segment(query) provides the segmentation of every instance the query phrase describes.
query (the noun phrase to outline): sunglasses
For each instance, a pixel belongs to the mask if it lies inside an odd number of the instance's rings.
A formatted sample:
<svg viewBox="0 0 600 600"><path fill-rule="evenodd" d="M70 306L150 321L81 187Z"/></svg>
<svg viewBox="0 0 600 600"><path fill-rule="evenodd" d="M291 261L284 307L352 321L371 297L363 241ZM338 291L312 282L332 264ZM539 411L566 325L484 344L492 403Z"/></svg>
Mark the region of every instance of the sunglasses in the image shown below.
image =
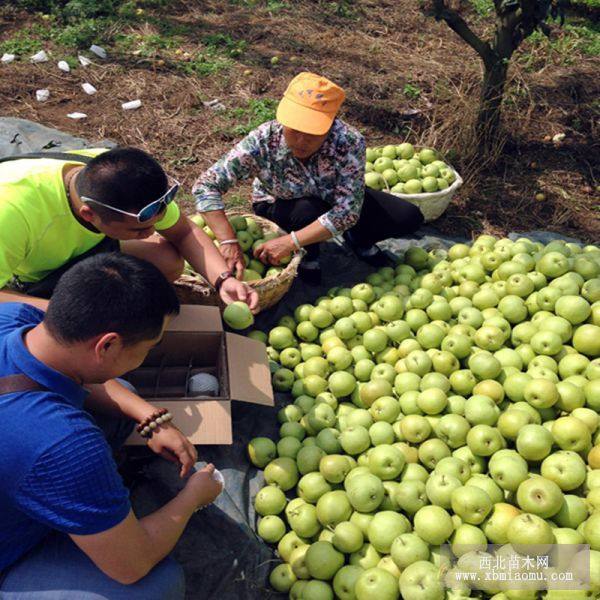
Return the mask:
<svg viewBox="0 0 600 600"><path fill-rule="evenodd" d="M143 207L137 214L125 211L106 204L85 196L80 196L81 201L98 205L111 210L130 217L136 218L139 223L143 223L152 219L162 212L173 200L178 191L180 184L177 180L170 178L173 184L167 191L167 192L156 200Z"/></svg>

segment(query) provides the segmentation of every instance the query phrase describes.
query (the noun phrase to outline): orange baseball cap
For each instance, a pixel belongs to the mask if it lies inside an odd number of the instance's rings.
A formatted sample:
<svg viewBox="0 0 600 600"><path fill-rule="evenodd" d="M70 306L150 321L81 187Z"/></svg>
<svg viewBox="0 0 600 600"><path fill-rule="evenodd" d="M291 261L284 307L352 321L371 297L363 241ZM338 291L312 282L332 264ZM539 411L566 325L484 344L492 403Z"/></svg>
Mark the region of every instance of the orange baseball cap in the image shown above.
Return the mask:
<svg viewBox="0 0 600 600"><path fill-rule="evenodd" d="M290 82L278 107L276 117L281 124L301 132L314 135L323 135L329 130L345 98L343 89L326 78L317 74L303 71Z"/></svg>

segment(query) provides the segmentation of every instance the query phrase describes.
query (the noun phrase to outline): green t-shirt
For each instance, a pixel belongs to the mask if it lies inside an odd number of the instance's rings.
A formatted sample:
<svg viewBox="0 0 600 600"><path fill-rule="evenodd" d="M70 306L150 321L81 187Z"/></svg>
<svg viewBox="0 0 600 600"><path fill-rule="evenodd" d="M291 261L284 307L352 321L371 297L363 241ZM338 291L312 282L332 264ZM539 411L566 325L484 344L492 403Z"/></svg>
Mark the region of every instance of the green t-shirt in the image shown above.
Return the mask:
<svg viewBox="0 0 600 600"><path fill-rule="evenodd" d="M88 251L105 238L104 234L93 232L83 226L73 215L65 191L62 176L65 161L43 158L11 161L0 164L0 288L4 287L15 275L21 282L37 282L72 259ZM168 206L163 219L155 224L156 230L165 230L175 225L181 215L178 206L173 202ZM99 154L107 149L88 149L68 152L92 156Z"/></svg>

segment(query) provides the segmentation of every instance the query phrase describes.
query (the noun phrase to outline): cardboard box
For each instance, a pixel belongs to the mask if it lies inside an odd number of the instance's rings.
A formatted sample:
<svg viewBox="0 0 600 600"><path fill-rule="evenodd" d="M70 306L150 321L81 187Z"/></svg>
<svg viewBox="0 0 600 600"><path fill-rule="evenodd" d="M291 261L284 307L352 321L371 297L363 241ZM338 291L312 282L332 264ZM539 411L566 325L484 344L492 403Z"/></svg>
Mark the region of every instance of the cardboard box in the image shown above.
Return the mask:
<svg viewBox="0 0 600 600"><path fill-rule="evenodd" d="M231 404L233 400L274 407L274 399L269 368L264 343L224 331L218 307L191 305L182 305L180 314L169 325L159 345L152 350L141 367L129 373L125 378L136 388L139 395L155 405L168 408L172 415L174 424L195 444L231 444L233 440L231 413ZM210 373L218 377L220 388L218 397L187 397L186 391L188 377L200 372ZM145 445L146 441L135 432L127 439L126 445Z"/></svg>

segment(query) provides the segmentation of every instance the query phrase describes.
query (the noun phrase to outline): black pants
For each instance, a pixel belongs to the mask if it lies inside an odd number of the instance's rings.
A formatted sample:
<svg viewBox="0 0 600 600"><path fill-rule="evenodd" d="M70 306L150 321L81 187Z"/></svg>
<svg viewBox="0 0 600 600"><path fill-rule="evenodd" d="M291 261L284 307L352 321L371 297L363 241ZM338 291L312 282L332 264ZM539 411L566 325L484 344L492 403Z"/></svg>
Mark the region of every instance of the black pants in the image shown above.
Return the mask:
<svg viewBox="0 0 600 600"><path fill-rule="evenodd" d="M359 220L350 230L353 242L361 248L368 248L377 242L390 238L395 238L415 232L425 221L419 208L407 201L387 193L365 188L365 197ZM331 206L318 197L305 197L291 200L278 198L274 203L260 202L252 205L255 213L276 223L287 232L299 230L313 222L320 216L329 210ZM314 244L306 247L306 260L317 260L320 252L319 244Z"/></svg>
<svg viewBox="0 0 600 600"><path fill-rule="evenodd" d="M61 276L73 266L89 257L106 252L119 252L120 248L120 241L105 236L98 244L82 254L75 257L62 266L52 272L40 281L31 283L15 280L9 285L15 290L28 295L46 299L50 299Z"/></svg>

